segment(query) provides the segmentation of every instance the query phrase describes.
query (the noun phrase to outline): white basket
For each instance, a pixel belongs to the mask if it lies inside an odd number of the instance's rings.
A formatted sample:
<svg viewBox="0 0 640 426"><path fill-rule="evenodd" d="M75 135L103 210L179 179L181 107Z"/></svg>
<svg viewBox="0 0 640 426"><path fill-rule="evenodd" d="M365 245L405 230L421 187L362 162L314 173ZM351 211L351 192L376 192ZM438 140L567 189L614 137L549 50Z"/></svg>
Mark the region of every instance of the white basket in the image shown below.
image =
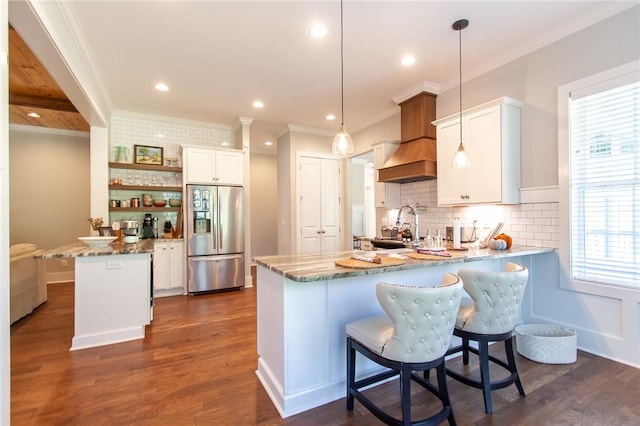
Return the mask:
<svg viewBox="0 0 640 426"><path fill-rule="evenodd" d="M577 355L577 336L575 330L567 328L551 325L533 324L515 326L517 352L523 356L536 362L552 364L566 364L575 362Z"/></svg>

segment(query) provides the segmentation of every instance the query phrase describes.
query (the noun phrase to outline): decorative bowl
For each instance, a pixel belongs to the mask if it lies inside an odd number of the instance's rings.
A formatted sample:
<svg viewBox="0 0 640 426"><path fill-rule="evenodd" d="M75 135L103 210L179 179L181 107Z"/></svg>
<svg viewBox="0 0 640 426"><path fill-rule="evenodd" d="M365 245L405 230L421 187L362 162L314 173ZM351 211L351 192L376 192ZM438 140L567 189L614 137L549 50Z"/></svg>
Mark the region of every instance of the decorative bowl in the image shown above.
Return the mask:
<svg viewBox="0 0 640 426"><path fill-rule="evenodd" d="M169 206L173 207L177 207L181 206L182 202L182 200L180 199L169 199Z"/></svg>
<svg viewBox="0 0 640 426"><path fill-rule="evenodd" d="M163 199L154 199L154 206L157 207L165 207L167 203L167 201Z"/></svg>
<svg viewBox="0 0 640 426"><path fill-rule="evenodd" d="M89 237L78 237L78 239L90 247L95 248L101 248L106 247L118 237L112 236L91 236Z"/></svg>

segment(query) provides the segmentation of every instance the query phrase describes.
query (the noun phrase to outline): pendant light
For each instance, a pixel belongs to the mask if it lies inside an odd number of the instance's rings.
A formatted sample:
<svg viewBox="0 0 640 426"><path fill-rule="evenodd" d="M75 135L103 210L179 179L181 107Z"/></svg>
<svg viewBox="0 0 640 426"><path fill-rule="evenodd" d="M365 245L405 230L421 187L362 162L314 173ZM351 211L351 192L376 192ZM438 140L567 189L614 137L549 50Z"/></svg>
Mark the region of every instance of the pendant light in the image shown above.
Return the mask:
<svg viewBox="0 0 640 426"><path fill-rule="evenodd" d="M342 110L341 119L341 126L333 140L332 149L333 154L338 156L345 157L351 156L354 152L354 147L352 139L348 132L346 130L344 124L344 64L343 41L343 2L341 0L340 5L340 34L341 56L341 106Z"/></svg>
<svg viewBox="0 0 640 426"><path fill-rule="evenodd" d="M470 167L470 161L464 147L463 142L462 115L462 43L461 32L469 25L469 21L465 19L460 19L452 24L453 29L459 32L459 115L460 143L458 149L454 155L452 163L453 168L466 168Z"/></svg>

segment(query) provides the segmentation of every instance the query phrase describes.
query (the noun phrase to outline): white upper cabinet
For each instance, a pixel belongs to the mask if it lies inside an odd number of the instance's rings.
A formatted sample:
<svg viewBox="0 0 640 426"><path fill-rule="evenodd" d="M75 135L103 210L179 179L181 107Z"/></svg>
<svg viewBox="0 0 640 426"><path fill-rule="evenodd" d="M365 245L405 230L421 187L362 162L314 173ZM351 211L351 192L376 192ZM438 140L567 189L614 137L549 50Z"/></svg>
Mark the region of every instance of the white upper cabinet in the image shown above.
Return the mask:
<svg viewBox="0 0 640 426"><path fill-rule="evenodd" d="M380 208L389 208L389 209L401 207L400 200L400 183L387 183L378 181L378 169L383 167L386 161L397 148L399 143L395 142L382 142L374 145L374 160L375 176L374 191L375 207Z"/></svg>
<svg viewBox="0 0 640 426"><path fill-rule="evenodd" d="M510 98L505 97L487 103L463 112L462 123L462 137L465 150L470 160L471 166L466 169L452 169L452 159L460 143L459 113L436 121L437 129L437 173L438 205L443 206L479 204L518 204L520 200L520 144L521 102Z"/></svg>
<svg viewBox="0 0 640 426"><path fill-rule="evenodd" d="M234 150L212 149L200 147L188 147L184 146L183 151L184 171L186 183L193 184L237 185L243 185L243 152Z"/></svg>

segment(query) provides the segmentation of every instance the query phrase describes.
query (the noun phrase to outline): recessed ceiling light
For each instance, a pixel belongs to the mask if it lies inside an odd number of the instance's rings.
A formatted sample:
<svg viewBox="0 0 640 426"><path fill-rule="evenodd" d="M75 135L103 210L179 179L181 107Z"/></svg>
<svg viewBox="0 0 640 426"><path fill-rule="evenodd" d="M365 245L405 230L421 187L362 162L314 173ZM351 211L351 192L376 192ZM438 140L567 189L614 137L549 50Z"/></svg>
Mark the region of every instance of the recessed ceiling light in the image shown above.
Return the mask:
<svg viewBox="0 0 640 426"><path fill-rule="evenodd" d="M327 29L321 24L317 24L312 26L309 30L309 34L314 38L321 38L325 37L327 33Z"/></svg>
<svg viewBox="0 0 640 426"><path fill-rule="evenodd" d="M30 112L27 114L29 117L36 118L40 118L40 115L38 113L34 112Z"/></svg>
<svg viewBox="0 0 640 426"><path fill-rule="evenodd" d="M414 56L412 55L405 55L401 60L401 64L404 66L409 66L414 64L416 60Z"/></svg>
<svg viewBox="0 0 640 426"><path fill-rule="evenodd" d="M228 146L229 144L229 142L225 141L224 141L220 144L223 146Z"/></svg>
<svg viewBox="0 0 640 426"><path fill-rule="evenodd" d="M169 89L169 87L165 84L161 82L155 85L155 89L161 91L168 91Z"/></svg>
<svg viewBox="0 0 640 426"><path fill-rule="evenodd" d="M264 103L262 101L258 100L254 101L253 104L252 104L254 108L262 108L264 107Z"/></svg>
<svg viewBox="0 0 640 426"><path fill-rule="evenodd" d="M335 120L335 118L336 118L334 114L329 114L326 116L326 120L333 121L331 120Z"/></svg>
<svg viewBox="0 0 640 426"><path fill-rule="evenodd" d="M267 146L271 146L274 144L270 141L266 141L264 144Z"/></svg>
<svg viewBox="0 0 640 426"><path fill-rule="evenodd" d="M164 138L165 135L160 133L156 135L158 136L156 137L160 138Z"/></svg>

